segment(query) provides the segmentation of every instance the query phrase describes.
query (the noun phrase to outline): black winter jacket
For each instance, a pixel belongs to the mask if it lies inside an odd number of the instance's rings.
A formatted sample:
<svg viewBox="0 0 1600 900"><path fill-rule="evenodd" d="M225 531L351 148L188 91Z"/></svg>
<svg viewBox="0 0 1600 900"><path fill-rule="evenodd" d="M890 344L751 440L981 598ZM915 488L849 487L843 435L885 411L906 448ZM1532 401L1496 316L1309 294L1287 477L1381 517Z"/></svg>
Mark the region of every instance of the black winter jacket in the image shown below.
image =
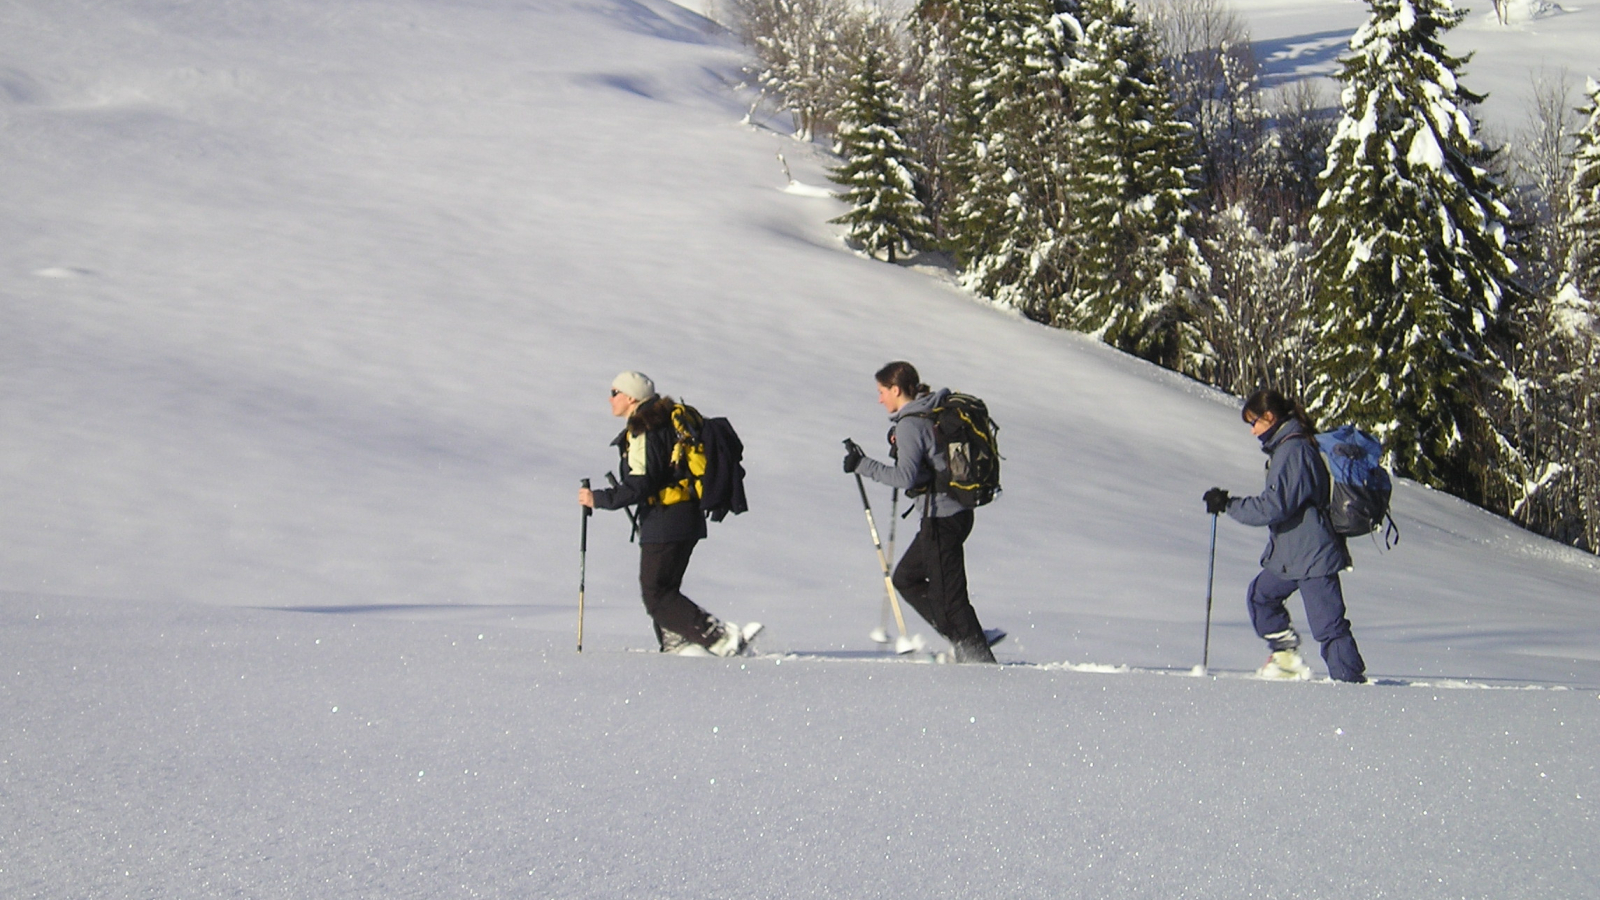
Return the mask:
<svg viewBox="0 0 1600 900"><path fill-rule="evenodd" d="M704 539L708 533L698 502L690 500L668 506L657 505L647 502L672 482L671 455L677 438L671 422L672 401L658 397L642 405L629 420L628 425L611 444L620 450L619 487L593 490L596 508L612 510L632 506L637 506L640 543L662 543ZM642 466L635 452L636 441L643 441Z"/></svg>

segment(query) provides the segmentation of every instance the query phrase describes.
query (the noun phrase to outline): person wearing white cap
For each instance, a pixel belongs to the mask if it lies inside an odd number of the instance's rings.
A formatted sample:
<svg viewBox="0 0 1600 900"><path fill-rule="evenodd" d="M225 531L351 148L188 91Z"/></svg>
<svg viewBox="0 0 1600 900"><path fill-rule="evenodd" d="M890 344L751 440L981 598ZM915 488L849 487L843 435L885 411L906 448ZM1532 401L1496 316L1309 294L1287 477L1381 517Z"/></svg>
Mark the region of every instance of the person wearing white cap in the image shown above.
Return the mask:
<svg viewBox="0 0 1600 900"><path fill-rule="evenodd" d="M629 371L618 374L611 384L610 401L612 415L627 420L627 426L612 443L619 449L621 481L611 489L579 490L579 503L590 508L612 510L635 506L640 554L640 583L644 606L653 620L660 650L679 654L731 656L744 651L759 625L740 627L722 622L681 593L681 587L694 548L707 534L705 520L694 492L680 491L674 475L673 452L678 439L672 420L675 400L658 394L653 381L642 373Z"/></svg>

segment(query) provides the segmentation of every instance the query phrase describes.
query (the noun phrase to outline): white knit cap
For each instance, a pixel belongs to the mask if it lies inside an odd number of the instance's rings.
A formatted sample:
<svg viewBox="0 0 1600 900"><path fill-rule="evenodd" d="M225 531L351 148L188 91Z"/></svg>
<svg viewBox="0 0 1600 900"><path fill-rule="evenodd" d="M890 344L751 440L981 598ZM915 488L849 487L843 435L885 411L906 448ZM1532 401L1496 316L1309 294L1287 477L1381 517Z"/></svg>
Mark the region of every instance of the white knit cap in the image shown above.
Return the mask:
<svg viewBox="0 0 1600 900"><path fill-rule="evenodd" d="M612 389L633 399L642 402L650 400L656 396L655 386L652 380L642 373L631 371L626 371L617 375L611 384Z"/></svg>

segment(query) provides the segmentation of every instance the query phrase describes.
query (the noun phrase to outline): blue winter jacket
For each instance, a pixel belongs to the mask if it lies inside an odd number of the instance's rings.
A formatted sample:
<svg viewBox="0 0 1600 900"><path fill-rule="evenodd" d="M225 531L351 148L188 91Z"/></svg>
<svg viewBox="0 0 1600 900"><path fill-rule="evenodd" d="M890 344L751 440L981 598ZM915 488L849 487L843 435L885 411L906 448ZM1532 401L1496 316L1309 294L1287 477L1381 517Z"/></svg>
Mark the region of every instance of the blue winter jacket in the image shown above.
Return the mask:
<svg viewBox="0 0 1600 900"><path fill-rule="evenodd" d="M1330 476L1315 443L1297 420L1289 419L1262 437L1263 451L1269 455L1264 491L1259 496L1231 498L1226 509L1231 518L1248 525L1269 527L1270 538L1260 562L1263 568L1291 581L1333 575L1351 565L1345 541L1333 532L1324 510L1331 492Z"/></svg>
<svg viewBox="0 0 1600 900"><path fill-rule="evenodd" d="M933 482L935 472L948 470L948 464L944 454L938 449L932 420L924 416L942 404L951 392L946 388L912 400L890 417L894 424L890 438L896 447L895 464L891 466L868 458L862 460L856 472L863 476L906 492L915 487L925 487ZM952 516L966 510L949 494L931 493L918 498L917 509L937 518ZM931 510L926 506L931 501Z"/></svg>

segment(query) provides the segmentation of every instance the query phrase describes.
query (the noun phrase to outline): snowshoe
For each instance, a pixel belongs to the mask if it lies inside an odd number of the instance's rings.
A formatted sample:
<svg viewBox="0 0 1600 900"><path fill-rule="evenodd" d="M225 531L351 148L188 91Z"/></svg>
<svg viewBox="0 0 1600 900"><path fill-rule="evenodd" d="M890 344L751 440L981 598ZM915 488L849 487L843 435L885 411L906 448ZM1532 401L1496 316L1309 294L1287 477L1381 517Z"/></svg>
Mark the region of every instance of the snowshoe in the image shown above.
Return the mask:
<svg viewBox="0 0 1600 900"><path fill-rule="evenodd" d="M731 623L723 623L719 638L707 648L712 656L728 657L745 654L752 640L762 631L764 626L759 623L749 623L741 627Z"/></svg>
<svg viewBox="0 0 1600 900"><path fill-rule="evenodd" d="M884 628L879 627L869 633L869 638L879 645L886 645L893 643L894 653L904 655L920 651L924 648L924 639L919 635L892 637Z"/></svg>
<svg viewBox="0 0 1600 900"><path fill-rule="evenodd" d="M1303 681L1311 678L1311 670L1296 649L1275 650L1263 666L1256 673L1258 677L1270 680L1284 680Z"/></svg>

